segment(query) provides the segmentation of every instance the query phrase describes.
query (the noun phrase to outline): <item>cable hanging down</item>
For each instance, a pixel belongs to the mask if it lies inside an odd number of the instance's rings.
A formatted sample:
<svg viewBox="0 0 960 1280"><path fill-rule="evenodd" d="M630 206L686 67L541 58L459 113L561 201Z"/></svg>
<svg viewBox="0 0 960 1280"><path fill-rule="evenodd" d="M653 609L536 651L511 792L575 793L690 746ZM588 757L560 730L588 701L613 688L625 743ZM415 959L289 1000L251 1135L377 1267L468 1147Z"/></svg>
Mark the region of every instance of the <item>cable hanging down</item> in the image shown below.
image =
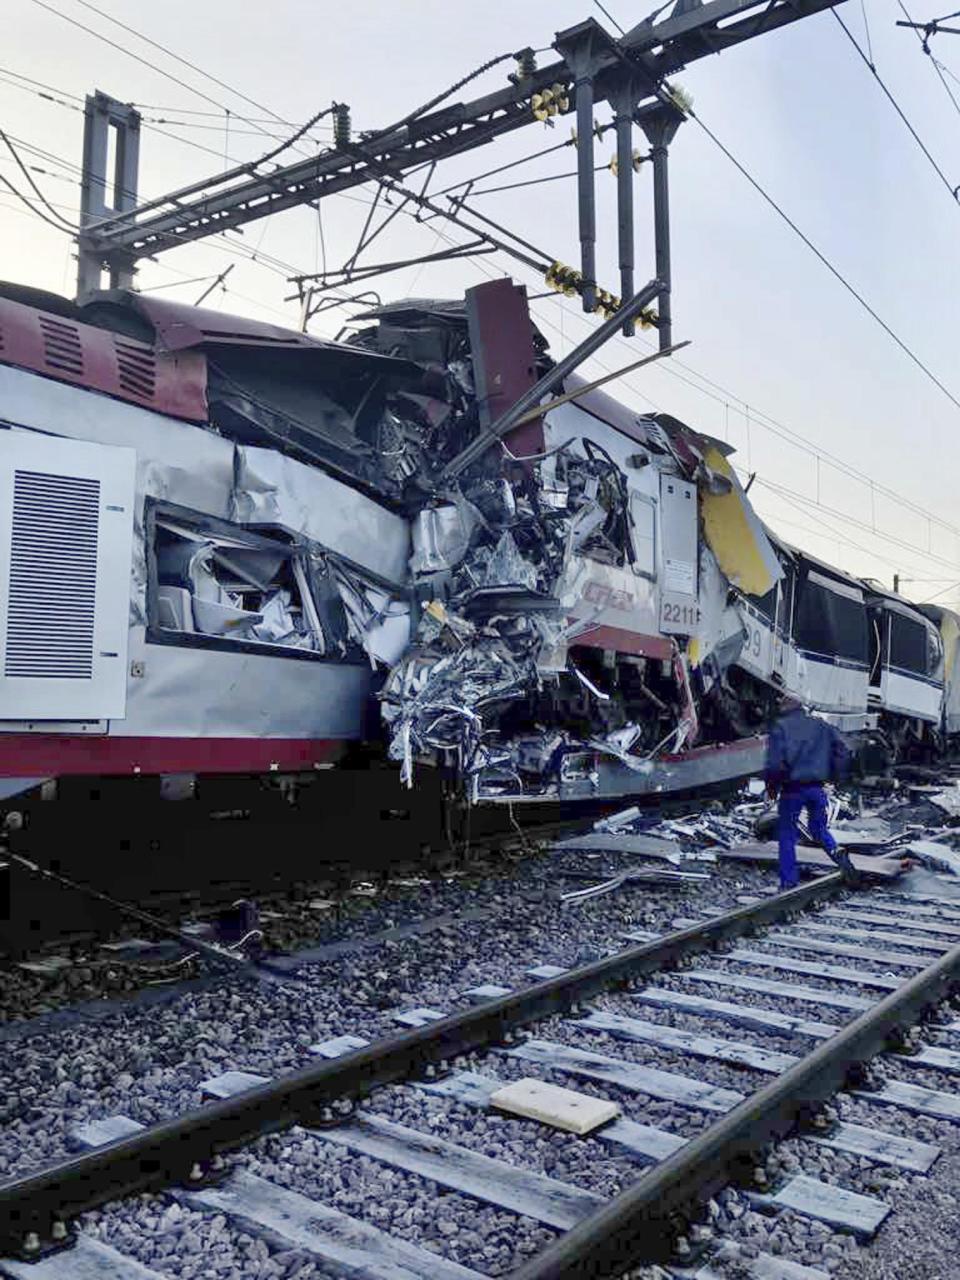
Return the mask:
<svg viewBox="0 0 960 1280"><path fill-rule="evenodd" d="M35 196L59 226L59 229L75 234L78 229L61 216L47 198L34 179L10 138L2 128L0 128L0 137L27 181ZM29 207L33 208L32 202L27 198L7 179L3 178L4 185L9 189ZM44 217L45 222L51 218ZM38 209L33 211L39 214Z"/></svg>

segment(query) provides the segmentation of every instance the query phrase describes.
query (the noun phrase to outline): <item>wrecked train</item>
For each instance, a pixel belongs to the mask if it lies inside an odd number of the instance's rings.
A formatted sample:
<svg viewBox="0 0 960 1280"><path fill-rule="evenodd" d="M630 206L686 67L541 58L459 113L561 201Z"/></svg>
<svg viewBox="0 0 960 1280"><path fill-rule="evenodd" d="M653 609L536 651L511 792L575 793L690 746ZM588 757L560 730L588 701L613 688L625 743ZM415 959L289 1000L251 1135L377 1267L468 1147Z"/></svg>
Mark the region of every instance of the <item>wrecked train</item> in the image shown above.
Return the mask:
<svg viewBox="0 0 960 1280"><path fill-rule="evenodd" d="M501 279L469 291L464 302L391 303L363 317L344 343L126 292L101 293L82 306L16 286L0 286L0 800L21 810L37 797L113 795L174 799L206 795L210 815L250 817L241 783L301 807L312 790L326 818L352 794L377 819L403 817L402 786L432 806L441 788L466 808L604 801L726 783L760 767L765 721L782 691L795 693L847 731L885 730L894 750L929 741L958 726L944 699L943 630L956 661L954 616L931 619L875 584L859 582L777 540L758 520L721 443L664 414L641 417L573 376L451 483L444 468L551 366L547 345L531 322L523 289Z"/></svg>

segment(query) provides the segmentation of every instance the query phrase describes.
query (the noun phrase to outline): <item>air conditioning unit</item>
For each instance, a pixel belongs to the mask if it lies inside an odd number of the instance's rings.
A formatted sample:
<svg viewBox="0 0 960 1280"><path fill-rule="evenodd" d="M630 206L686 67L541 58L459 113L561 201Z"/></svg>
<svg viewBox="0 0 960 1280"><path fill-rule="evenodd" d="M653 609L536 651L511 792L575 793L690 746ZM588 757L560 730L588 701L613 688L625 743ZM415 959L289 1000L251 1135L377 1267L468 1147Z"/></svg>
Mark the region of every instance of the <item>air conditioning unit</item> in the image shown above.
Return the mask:
<svg viewBox="0 0 960 1280"><path fill-rule="evenodd" d="M16 430L1 430L0 435L0 721L37 720L97 720L123 718L125 712L136 454L133 449L82 442Z"/></svg>

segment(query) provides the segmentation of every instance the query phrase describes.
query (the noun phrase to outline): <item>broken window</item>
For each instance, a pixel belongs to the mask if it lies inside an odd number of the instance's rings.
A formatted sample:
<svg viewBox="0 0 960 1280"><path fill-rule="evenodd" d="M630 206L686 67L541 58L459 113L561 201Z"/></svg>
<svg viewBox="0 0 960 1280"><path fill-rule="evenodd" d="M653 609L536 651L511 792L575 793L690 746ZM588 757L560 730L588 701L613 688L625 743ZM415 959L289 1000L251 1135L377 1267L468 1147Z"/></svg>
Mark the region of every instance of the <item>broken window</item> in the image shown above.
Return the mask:
<svg viewBox="0 0 960 1280"><path fill-rule="evenodd" d="M311 569L303 549L203 515L170 507L152 508L152 562L150 616L151 626L169 639L178 636L196 643L201 636L216 644L253 645L320 655L327 649L316 601L310 588Z"/></svg>

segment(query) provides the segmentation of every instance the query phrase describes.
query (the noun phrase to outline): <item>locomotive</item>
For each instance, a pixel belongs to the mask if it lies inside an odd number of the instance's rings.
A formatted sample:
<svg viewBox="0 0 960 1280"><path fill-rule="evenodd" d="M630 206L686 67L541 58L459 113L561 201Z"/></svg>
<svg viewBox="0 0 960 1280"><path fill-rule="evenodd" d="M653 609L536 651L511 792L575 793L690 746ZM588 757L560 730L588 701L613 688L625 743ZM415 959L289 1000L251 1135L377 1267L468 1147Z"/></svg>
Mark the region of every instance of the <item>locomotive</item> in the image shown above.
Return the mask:
<svg viewBox="0 0 960 1280"><path fill-rule="evenodd" d="M537 814L728 784L761 767L766 723L781 694L792 693L847 733L879 737L894 757L941 750L958 728L957 618L947 610L915 606L871 581L859 581L781 541L755 514L722 443L665 414L639 415L574 374L451 483L446 466L553 363L519 285L500 279L470 290L463 301L413 300L373 308L342 343L125 290L99 293L82 305L12 284L0 287L0 802L23 818L19 837L32 849L55 847L59 864L141 894L145 866L158 894L311 866L318 858L349 861L379 842L416 849L452 839L451 812L480 824L517 805Z"/></svg>

